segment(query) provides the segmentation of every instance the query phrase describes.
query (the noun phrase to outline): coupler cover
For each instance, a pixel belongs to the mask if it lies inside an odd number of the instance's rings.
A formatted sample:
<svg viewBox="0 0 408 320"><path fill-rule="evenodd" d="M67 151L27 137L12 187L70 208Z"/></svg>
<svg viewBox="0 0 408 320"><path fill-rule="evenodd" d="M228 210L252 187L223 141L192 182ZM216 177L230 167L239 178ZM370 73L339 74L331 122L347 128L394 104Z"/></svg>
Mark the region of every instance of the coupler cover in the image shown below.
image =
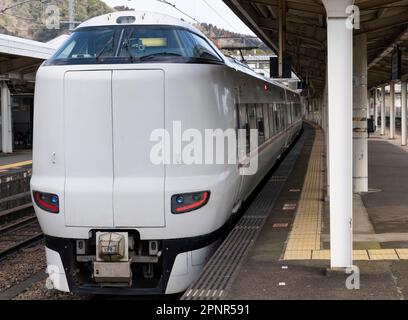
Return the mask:
<svg viewBox="0 0 408 320"><path fill-rule="evenodd" d="M93 273L95 281L101 283L121 283L130 285L132 277L131 266L131 261L129 260L128 239L128 233L106 232L96 232L96 260L93 265Z"/></svg>
<svg viewBox="0 0 408 320"><path fill-rule="evenodd" d="M103 261L108 262L125 262L129 261L128 252L128 233L110 232L96 232L96 261L101 262Z"/></svg>

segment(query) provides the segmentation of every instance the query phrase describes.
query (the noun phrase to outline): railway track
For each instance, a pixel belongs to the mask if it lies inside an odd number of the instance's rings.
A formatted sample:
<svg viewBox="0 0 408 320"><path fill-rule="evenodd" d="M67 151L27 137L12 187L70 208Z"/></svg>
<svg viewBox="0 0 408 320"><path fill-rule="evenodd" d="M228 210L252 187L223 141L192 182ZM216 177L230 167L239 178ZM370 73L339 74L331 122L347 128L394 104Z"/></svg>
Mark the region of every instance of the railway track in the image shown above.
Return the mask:
<svg viewBox="0 0 408 320"><path fill-rule="evenodd" d="M8 211L6 215L15 215L19 217L17 220L0 226L0 260L9 255L25 247L37 242L43 238L43 234L33 211L21 217L20 211L24 211L24 212L33 207L28 204Z"/></svg>

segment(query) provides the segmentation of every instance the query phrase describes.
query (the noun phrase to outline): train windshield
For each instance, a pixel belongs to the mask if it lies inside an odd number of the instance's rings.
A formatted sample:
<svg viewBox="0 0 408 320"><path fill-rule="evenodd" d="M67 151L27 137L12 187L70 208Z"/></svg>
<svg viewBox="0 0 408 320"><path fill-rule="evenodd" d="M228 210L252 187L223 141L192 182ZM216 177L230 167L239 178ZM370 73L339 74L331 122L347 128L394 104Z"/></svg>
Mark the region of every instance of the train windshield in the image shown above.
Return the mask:
<svg viewBox="0 0 408 320"><path fill-rule="evenodd" d="M128 26L126 27L107 27L85 28L77 30L46 64L51 65L86 64L109 63L130 63L165 62L186 63L190 62L197 63L223 63L222 59L205 38L186 29L178 27L164 26Z"/></svg>

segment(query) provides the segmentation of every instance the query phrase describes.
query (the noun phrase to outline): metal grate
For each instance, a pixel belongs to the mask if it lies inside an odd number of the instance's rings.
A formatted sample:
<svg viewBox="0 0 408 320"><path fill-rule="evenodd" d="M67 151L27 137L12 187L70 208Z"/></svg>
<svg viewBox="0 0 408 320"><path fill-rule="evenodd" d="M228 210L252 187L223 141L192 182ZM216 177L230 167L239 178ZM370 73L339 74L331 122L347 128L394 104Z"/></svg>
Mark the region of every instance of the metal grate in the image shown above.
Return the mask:
<svg viewBox="0 0 408 320"><path fill-rule="evenodd" d="M232 285L234 278L237 274L251 246L253 245L265 223L279 195L281 190L293 168L304 143L304 137L302 136L285 159L279 166L274 174L266 184L254 201L206 265L200 277L185 293L181 299L184 300L217 300L226 298L228 290Z"/></svg>

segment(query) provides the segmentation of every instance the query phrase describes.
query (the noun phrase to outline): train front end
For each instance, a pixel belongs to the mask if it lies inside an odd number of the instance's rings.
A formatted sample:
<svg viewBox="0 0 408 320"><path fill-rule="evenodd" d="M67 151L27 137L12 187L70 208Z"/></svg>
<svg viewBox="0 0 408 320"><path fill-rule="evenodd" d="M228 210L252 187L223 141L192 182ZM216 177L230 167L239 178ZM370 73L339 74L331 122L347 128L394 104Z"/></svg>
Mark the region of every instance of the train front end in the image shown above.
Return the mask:
<svg viewBox="0 0 408 320"><path fill-rule="evenodd" d="M46 236L46 252L50 285L59 290L87 294L169 294L183 291L196 278L214 249L232 210L237 183L230 166L188 166L157 161L154 155L167 154L166 131L174 133L178 122L203 132L205 128L234 127L234 118L225 107L232 104L232 94L227 91L225 68L221 54L203 36L180 21L153 14L132 12L121 12L98 17L80 25L58 52L39 69L37 76L35 98L33 166L31 186L34 206L41 226ZM181 155L173 152L176 163ZM224 99L219 99L220 89Z"/></svg>

